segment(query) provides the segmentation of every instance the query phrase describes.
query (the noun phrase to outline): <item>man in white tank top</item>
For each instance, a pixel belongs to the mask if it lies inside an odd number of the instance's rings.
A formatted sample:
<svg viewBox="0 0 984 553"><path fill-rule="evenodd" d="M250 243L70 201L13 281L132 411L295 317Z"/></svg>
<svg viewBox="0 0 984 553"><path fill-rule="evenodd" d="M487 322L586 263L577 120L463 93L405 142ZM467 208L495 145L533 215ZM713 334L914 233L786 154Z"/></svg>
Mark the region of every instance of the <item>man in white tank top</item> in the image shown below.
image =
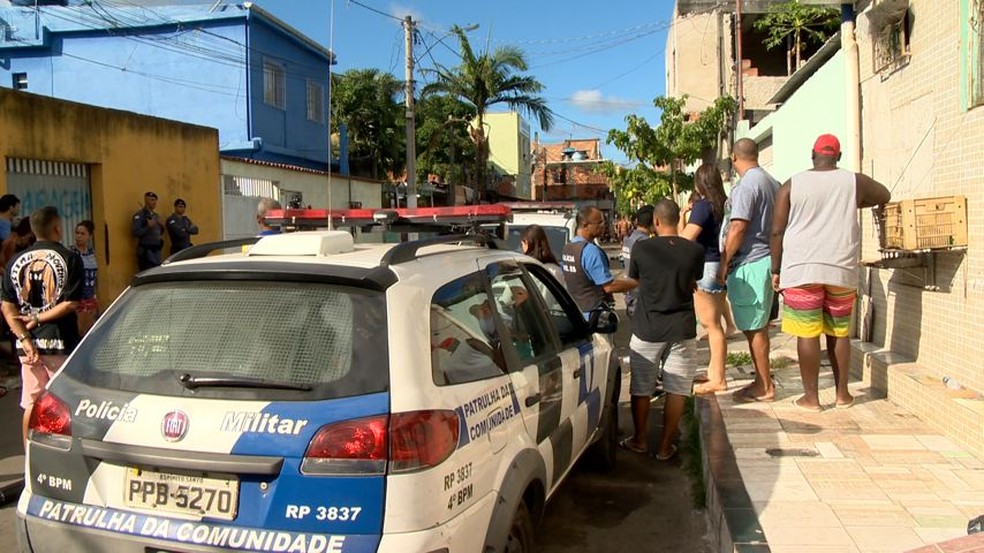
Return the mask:
<svg viewBox="0 0 984 553"><path fill-rule="evenodd" d="M784 297L782 331L798 337L798 352L804 395L794 402L797 407L811 411L822 411L818 395L818 381L820 362L820 335L824 334L836 386L836 408L848 408L854 403L847 386L850 354L849 327L856 295L859 248L860 244L857 208L885 205L892 197L889 190L868 176L837 168L841 153L838 138L826 133L817 139L812 151L813 169L793 176L777 191L771 233L771 266L773 285Z"/></svg>

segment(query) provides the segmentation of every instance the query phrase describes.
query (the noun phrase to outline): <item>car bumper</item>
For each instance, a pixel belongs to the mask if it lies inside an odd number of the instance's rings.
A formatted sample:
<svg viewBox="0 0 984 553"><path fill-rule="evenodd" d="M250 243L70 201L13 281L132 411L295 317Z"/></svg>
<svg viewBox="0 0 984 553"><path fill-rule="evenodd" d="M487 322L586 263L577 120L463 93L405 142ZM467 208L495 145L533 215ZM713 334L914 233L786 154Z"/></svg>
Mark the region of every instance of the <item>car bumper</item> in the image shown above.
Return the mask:
<svg viewBox="0 0 984 553"><path fill-rule="evenodd" d="M400 533L384 534L379 547L379 553L406 553L410 552L429 553L482 553L497 494L491 492L463 512L444 524L423 531Z"/></svg>

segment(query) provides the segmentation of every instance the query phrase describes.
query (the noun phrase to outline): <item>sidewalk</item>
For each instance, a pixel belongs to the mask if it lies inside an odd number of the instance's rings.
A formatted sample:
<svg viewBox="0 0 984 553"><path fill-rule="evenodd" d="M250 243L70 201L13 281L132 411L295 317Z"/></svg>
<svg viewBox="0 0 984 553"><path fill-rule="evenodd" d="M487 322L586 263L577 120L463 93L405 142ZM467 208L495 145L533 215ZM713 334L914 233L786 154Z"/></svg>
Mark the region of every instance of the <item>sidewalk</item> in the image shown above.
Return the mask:
<svg viewBox="0 0 984 553"><path fill-rule="evenodd" d="M771 344L776 400L771 403L734 403L731 393L752 380L752 366L728 367L729 392L701 402L702 425L723 424L730 447L719 438L715 445L715 428L705 428L705 456L711 455L709 488L716 497L735 546L726 550L788 552L901 552L962 537L965 544L968 521L984 513L984 462L959 448L902 408L874 395L874 391L857 381L849 385L856 402L851 409L834 409L833 380L826 360L821 370L820 389L825 411L813 414L796 408L791 402L802 394L795 339L774 330ZM740 336L729 340L729 353L747 353L747 342ZM737 474L728 474L728 456L737 467ZM700 344L706 362L706 341ZM712 518L715 498L711 498Z"/></svg>

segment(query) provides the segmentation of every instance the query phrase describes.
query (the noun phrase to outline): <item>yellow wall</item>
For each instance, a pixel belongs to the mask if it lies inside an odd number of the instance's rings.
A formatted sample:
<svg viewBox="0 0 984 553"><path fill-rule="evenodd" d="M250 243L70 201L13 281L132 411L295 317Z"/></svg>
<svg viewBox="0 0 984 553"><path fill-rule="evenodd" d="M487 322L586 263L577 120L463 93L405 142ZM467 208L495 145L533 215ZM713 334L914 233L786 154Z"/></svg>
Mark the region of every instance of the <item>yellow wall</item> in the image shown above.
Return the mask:
<svg viewBox="0 0 984 553"><path fill-rule="evenodd" d="M490 157L489 162L496 167L500 173L515 176L517 192L523 197L532 198L530 187L531 178L529 125L515 112L489 113L483 115L486 127L485 132L489 145Z"/></svg>
<svg viewBox="0 0 984 553"><path fill-rule="evenodd" d="M221 236L221 202L219 184L218 133L214 129L59 100L0 88L0 156L90 164L91 168L92 213L96 228L96 252L99 265L98 297L102 306L108 305L128 284L137 269L135 257L136 240L130 234L131 217L142 206L144 193L150 189L159 196L158 211L165 218L172 213L174 199L181 196L188 204L188 214L201 230L194 243L216 240ZM6 171L0 166L0 190L7 192ZM165 256L171 246L165 243Z"/></svg>

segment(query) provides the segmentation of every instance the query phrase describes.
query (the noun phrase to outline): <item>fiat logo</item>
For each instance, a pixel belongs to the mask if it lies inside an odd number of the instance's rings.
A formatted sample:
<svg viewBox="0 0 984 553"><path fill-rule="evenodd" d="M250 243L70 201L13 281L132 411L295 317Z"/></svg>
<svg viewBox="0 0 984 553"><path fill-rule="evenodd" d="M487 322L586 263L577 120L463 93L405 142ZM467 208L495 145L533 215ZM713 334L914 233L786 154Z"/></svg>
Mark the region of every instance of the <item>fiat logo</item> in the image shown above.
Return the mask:
<svg viewBox="0 0 984 553"><path fill-rule="evenodd" d="M161 427L162 434L165 439L172 442L179 441L186 435L189 424L188 416L184 412L175 410L168 413L164 416Z"/></svg>

